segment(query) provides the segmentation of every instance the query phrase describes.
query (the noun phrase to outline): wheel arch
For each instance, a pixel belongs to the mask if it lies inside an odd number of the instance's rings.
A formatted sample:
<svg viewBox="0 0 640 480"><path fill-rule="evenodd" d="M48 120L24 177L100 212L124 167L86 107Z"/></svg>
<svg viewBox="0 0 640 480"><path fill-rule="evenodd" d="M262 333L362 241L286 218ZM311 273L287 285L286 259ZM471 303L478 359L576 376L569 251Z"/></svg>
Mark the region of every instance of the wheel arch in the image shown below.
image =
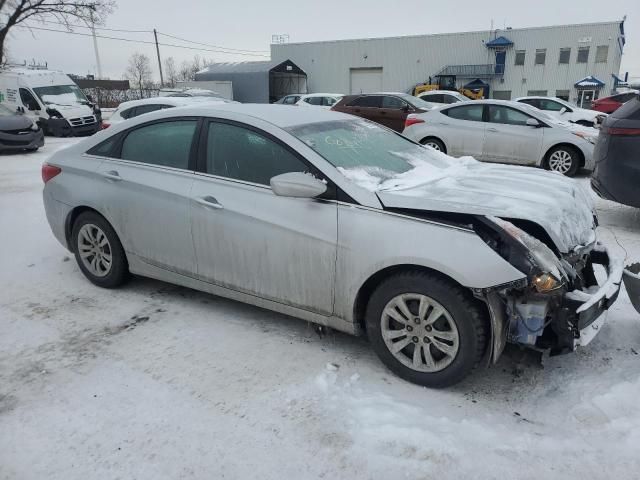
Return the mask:
<svg viewBox="0 0 640 480"><path fill-rule="evenodd" d="M377 287L386 279L393 275L408 272L422 272L431 274L453 283L464 290L470 290L462 285L452 277L435 269L421 265L405 263L385 267L369 276L360 287L355 297L353 308L353 319L357 329L362 332L366 332L365 312L371 296ZM489 310L486 303L476 299L487 312L487 320L489 317ZM490 328L490 324L486 325Z"/></svg>
<svg viewBox="0 0 640 480"><path fill-rule="evenodd" d="M441 142L444 147L444 151L441 153L447 153L448 151L447 143L443 140L441 136L436 135L432 134L428 134L423 137L419 142L419 143L423 145L427 141L425 140L433 139L438 141Z"/></svg>
<svg viewBox="0 0 640 480"><path fill-rule="evenodd" d="M548 168L548 161L550 152L554 149L560 147L566 147L570 148L578 153L580 162L579 168L583 168L585 165L585 155L581 148L574 144L567 142L560 142L552 145L547 148L542 158L542 165L544 168Z"/></svg>
<svg viewBox="0 0 640 480"><path fill-rule="evenodd" d="M67 215L64 228L65 239L68 249L73 253L75 253L74 243L71 238L74 223L81 214L87 212L92 212L102 217L113 228L121 243L122 241L122 237L108 217L98 210L90 206L83 205L74 207Z"/></svg>

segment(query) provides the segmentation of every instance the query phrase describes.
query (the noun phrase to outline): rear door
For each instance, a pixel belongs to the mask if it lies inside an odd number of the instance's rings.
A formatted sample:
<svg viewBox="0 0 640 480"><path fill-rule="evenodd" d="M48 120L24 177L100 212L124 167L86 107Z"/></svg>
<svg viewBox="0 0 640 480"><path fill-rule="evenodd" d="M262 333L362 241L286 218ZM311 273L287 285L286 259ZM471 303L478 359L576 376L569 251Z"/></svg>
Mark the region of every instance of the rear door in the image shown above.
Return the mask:
<svg viewBox="0 0 640 480"><path fill-rule="evenodd" d="M541 152L544 128L533 127L525 124L532 117L517 109L503 105L488 105L488 120L484 145L483 158L487 161L528 165L537 165L541 156Z"/></svg>
<svg viewBox="0 0 640 480"><path fill-rule="evenodd" d="M191 275L195 270L195 261L189 216L190 194L194 179L195 161L195 140L199 122L197 118L189 117L150 122L135 127L122 133L117 144L98 169L97 174L104 184L99 202L103 207L104 214L112 224L119 236L128 255L134 255L144 262L176 272Z"/></svg>
<svg viewBox="0 0 640 480"><path fill-rule="evenodd" d="M380 123L380 110L382 103L382 96L376 95L367 95L359 97L354 100L344 109L342 111Z"/></svg>
<svg viewBox="0 0 640 480"><path fill-rule="evenodd" d="M255 296L327 315L332 314L337 246L337 206L334 200L283 197L275 195L268 184L271 178L281 173L315 171L304 159L279 140L263 131L238 122L211 120L203 132L201 143L200 165L192 193L191 219L199 276L202 280Z"/></svg>
<svg viewBox="0 0 640 480"><path fill-rule="evenodd" d="M438 118L438 129L444 130L447 134L446 144L448 149L447 153L454 156L464 156L469 155L479 159L483 159L483 147L485 139L485 132L486 124L483 120L484 104L471 103L470 104L451 107L440 111Z"/></svg>

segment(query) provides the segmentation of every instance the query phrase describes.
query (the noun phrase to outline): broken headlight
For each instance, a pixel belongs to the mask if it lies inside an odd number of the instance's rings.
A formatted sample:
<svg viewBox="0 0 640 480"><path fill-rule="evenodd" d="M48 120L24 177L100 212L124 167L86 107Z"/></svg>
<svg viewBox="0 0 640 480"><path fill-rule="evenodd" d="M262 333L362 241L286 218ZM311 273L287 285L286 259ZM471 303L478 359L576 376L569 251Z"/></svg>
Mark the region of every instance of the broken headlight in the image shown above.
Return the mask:
<svg viewBox="0 0 640 480"><path fill-rule="evenodd" d="M495 217L486 217L489 222L483 224L484 228L476 229L482 239L513 266L527 275L530 284L537 292L546 293L562 288L566 280L566 275L559 259L547 245L511 223ZM485 228L489 227L493 232L493 236Z"/></svg>

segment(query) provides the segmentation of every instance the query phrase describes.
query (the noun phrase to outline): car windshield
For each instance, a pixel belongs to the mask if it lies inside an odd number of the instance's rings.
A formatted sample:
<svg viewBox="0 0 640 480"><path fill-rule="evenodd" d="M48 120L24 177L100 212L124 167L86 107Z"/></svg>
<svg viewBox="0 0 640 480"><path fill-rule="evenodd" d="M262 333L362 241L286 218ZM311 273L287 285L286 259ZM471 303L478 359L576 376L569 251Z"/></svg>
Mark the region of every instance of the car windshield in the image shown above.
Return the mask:
<svg viewBox="0 0 640 480"><path fill-rule="evenodd" d="M469 162L462 160L454 161L451 157L413 142L398 134L375 123L362 119L353 119L307 124L291 127L286 130L302 141L334 166L347 178L362 187L374 191L408 187L426 183L430 181L447 175L447 169L457 164L462 165Z"/></svg>
<svg viewBox="0 0 640 480"><path fill-rule="evenodd" d="M33 89L40 99L45 105L54 104L60 105L87 104L88 101L81 89L76 85L53 85L55 86L37 87Z"/></svg>
<svg viewBox="0 0 640 480"><path fill-rule="evenodd" d="M16 114L16 112L3 105L0 104L0 115L1 117L12 116Z"/></svg>

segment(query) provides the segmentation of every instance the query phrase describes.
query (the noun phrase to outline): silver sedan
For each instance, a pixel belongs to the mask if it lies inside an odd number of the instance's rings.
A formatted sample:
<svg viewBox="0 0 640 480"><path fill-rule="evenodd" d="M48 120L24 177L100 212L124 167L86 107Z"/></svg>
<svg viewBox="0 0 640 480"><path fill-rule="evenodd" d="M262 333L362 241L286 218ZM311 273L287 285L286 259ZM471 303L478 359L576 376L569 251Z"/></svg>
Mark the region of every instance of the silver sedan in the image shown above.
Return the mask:
<svg viewBox="0 0 640 480"><path fill-rule="evenodd" d="M413 142L375 123L335 112L264 105L220 105L167 109L124 122L55 154L42 168L46 214L54 235L75 255L80 269L91 282L106 289L120 286L134 273L245 302L353 334L367 333L377 354L387 366L403 378L430 387L443 387L461 380L479 364L490 365L498 359L507 341L564 353L589 342L606 319L606 311L616 298L622 272L595 239L595 223L589 198L574 181L547 172L454 159ZM599 289L592 271L594 263L603 263L610 273L606 285Z"/></svg>

